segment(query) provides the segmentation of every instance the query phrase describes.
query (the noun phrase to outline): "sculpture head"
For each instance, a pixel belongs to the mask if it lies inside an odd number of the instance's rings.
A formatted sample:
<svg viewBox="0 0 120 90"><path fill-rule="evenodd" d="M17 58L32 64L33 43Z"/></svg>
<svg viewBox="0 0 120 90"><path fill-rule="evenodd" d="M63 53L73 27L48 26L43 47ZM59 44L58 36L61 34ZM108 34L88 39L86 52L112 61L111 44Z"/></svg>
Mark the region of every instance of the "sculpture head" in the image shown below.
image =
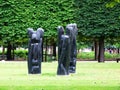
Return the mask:
<svg viewBox="0 0 120 90"><path fill-rule="evenodd" d="M41 39L42 38L44 34L44 30L42 28L38 28L37 31L38 37L39 35Z"/></svg>
<svg viewBox="0 0 120 90"><path fill-rule="evenodd" d="M70 36L71 37L78 35L77 34L77 29L78 31L77 24L75 23L71 23L73 24L68 24L66 27L66 34Z"/></svg>
<svg viewBox="0 0 120 90"><path fill-rule="evenodd" d="M38 28L37 31L35 31L31 28L26 29L28 30L28 34L30 39L33 41L36 41L34 42L41 40L39 39L43 37L44 30L42 28Z"/></svg>
<svg viewBox="0 0 120 90"><path fill-rule="evenodd" d="M64 34L64 30L63 26L58 26L57 29L59 34L62 35Z"/></svg>

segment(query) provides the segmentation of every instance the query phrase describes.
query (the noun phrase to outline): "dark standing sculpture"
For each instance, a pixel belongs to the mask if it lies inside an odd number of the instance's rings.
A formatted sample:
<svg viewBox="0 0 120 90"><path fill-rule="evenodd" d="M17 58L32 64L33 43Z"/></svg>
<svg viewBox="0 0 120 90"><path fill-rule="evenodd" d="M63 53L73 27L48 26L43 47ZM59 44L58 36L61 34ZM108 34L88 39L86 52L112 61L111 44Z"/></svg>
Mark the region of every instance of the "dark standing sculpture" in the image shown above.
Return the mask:
<svg viewBox="0 0 120 90"><path fill-rule="evenodd" d="M57 30L58 32L58 60L59 60L62 47L61 40L61 36L64 35L64 28L62 26L58 26Z"/></svg>
<svg viewBox="0 0 120 90"><path fill-rule="evenodd" d="M68 35L64 35L64 30L62 26L60 26L56 29L58 29L58 64L57 75L69 75L69 69L70 55L70 46L69 48L70 44L69 46L70 42L70 39Z"/></svg>
<svg viewBox="0 0 120 90"><path fill-rule="evenodd" d="M28 48L29 46L28 51L28 73L31 74L37 74L41 73L41 68L42 54L42 50L43 36L44 30L42 28L38 28L37 31L35 31L31 28L28 28L29 41L29 45Z"/></svg>
<svg viewBox="0 0 120 90"><path fill-rule="evenodd" d="M57 31L58 29L58 64L57 75L68 75L70 73L75 73L76 71L76 63L77 51L76 38L78 29L77 28L77 24L73 23L74 24L68 24L66 27L66 35L64 35L64 28L62 26L58 26Z"/></svg>
<svg viewBox="0 0 120 90"><path fill-rule="evenodd" d="M66 27L66 33L70 38L70 61L69 72L71 73L75 73L76 71L76 63L77 51L76 38L78 29L77 28L77 24L73 23L74 24L68 24Z"/></svg>

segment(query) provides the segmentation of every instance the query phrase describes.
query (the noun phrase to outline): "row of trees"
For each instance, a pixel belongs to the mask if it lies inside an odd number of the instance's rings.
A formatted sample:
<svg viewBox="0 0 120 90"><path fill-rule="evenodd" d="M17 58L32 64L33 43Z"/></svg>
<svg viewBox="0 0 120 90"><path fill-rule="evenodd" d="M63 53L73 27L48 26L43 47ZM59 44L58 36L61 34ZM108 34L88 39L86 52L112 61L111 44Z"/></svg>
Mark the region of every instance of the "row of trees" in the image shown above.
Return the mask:
<svg viewBox="0 0 120 90"><path fill-rule="evenodd" d="M99 62L104 62L104 44L105 40L106 42L110 41L114 42L114 40L116 41L120 40L120 9L120 4L116 4L115 6L111 8L111 6L109 7L105 7L112 4L112 2L107 2L110 0L76 0L76 21L78 25L79 29L79 36L84 36L87 39L94 41L95 45L95 59L98 59ZM78 37L80 38L82 37Z"/></svg>
<svg viewBox="0 0 120 90"><path fill-rule="evenodd" d="M28 43L27 31L26 31L28 27L34 28L35 30L40 27L44 29L45 31L44 37L45 36L47 40L46 41L51 44L55 44L55 43L57 39L57 32L56 27L59 25L66 26L66 24L76 22L78 25L78 42L83 41L90 41L90 42L94 41L95 43L95 59L96 59L100 62L104 62L104 41L107 42L111 42L117 41L119 47L120 44L118 42L120 39L120 22L119 24L120 18L120 3L119 5L120 0L110 0L112 1L106 0L41 0L20 0L22 1L16 0L0 0L0 44L5 47L7 47L7 59L10 60L12 59L11 54L11 49L18 46L19 45L23 45ZM3 49L3 54L4 52L4 47ZM14 55L14 50L13 53Z"/></svg>
<svg viewBox="0 0 120 90"><path fill-rule="evenodd" d="M44 37L45 36L47 36L47 41L52 44L56 41L57 30L56 29L57 26L60 25L64 26L69 23L74 22L73 11L74 13L73 2L74 4L73 0L41 0L20 0L22 1L16 0L0 0L0 40L0 44L7 48L7 59L10 60L12 59L11 50L13 46L13 49L19 45L27 44L28 40L27 35L27 31L26 31L28 27L34 28L35 30L40 27L44 29L45 31Z"/></svg>

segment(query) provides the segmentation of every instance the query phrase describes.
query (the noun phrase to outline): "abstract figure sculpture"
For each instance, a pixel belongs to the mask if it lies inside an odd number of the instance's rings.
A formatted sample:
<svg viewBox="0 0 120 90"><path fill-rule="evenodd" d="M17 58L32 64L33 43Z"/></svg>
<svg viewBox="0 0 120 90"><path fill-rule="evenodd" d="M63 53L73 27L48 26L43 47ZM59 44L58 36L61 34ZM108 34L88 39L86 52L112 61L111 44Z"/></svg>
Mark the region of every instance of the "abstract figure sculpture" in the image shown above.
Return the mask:
<svg viewBox="0 0 120 90"><path fill-rule="evenodd" d="M70 49L69 45L70 43L70 39L68 35L64 35L64 30L62 26L60 26L56 29L58 29L58 64L57 75L69 75L69 69L70 55Z"/></svg>
<svg viewBox="0 0 120 90"><path fill-rule="evenodd" d="M64 35L64 28L62 26L58 26L57 31L58 29L58 65L57 74L60 75L68 75L70 73L75 73L76 69L76 59L77 53L76 38L77 32L78 28L77 30L77 26L74 22L73 24L68 24L66 27L66 35Z"/></svg>
<svg viewBox="0 0 120 90"><path fill-rule="evenodd" d="M38 28L37 31L35 31L31 28L28 28L29 41L29 45L28 48L29 46L28 51L28 73L31 74L37 74L41 73L41 68L42 54L42 46L43 38L42 40L44 31L42 28Z"/></svg>
<svg viewBox="0 0 120 90"><path fill-rule="evenodd" d="M70 50L71 48L70 53L70 61L69 72L71 73L75 73L76 69L76 61L77 51L76 38L77 33L78 29L77 28L77 24L73 23L74 24L68 24L66 27L66 33L70 38Z"/></svg>

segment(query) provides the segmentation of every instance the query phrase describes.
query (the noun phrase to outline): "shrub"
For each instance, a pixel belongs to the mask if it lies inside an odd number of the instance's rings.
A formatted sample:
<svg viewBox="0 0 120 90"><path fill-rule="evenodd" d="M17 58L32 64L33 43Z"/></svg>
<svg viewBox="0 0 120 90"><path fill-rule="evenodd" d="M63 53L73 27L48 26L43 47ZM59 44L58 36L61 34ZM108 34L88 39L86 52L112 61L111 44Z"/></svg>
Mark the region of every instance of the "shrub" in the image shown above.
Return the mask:
<svg viewBox="0 0 120 90"><path fill-rule="evenodd" d="M119 55L115 53L109 54L111 53L105 52L105 59L114 59L118 57Z"/></svg>
<svg viewBox="0 0 120 90"><path fill-rule="evenodd" d="M15 56L22 58L26 58L28 54L28 50L15 50Z"/></svg>
<svg viewBox="0 0 120 90"><path fill-rule="evenodd" d="M82 59L92 59L93 61L94 57L94 52L79 52L81 53L77 54L77 58Z"/></svg>
<svg viewBox="0 0 120 90"><path fill-rule="evenodd" d="M81 52L77 54L77 58L80 59L95 60L94 59L94 52ZM110 54L109 52L105 52L105 59L112 59L119 58L120 56L119 54L114 53Z"/></svg>

